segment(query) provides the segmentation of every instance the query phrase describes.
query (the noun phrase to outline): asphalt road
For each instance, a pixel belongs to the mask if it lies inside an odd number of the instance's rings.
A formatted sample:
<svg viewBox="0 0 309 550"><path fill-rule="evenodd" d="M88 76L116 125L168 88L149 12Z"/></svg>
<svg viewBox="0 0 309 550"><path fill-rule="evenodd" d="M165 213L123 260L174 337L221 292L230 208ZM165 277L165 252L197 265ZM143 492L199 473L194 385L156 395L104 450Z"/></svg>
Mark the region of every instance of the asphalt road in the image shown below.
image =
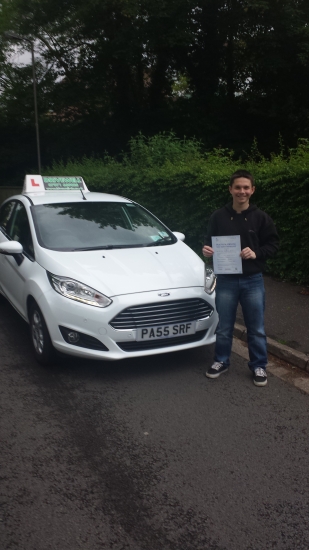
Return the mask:
<svg viewBox="0 0 309 550"><path fill-rule="evenodd" d="M309 396L271 374L267 388L255 388L244 359L234 353L232 370L217 380L207 380L203 373L211 361L211 350L206 348L190 351L116 363L86 362L68 358L52 369L43 369L33 360L28 339L27 327L6 302L0 305L0 409L1 427L0 550L309 550L309 499L308 430Z"/></svg>

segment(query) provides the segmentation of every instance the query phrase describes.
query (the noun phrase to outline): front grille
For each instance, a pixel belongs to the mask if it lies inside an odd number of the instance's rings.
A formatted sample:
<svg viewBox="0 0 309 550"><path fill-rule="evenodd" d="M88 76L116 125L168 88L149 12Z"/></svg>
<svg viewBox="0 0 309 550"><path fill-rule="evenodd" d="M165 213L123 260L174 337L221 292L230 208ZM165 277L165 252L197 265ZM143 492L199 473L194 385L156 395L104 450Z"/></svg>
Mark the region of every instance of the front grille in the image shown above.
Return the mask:
<svg viewBox="0 0 309 550"><path fill-rule="evenodd" d="M204 330L191 335L184 336L180 337L161 339L151 341L137 342L139 341L123 342L117 342L117 344L123 351L130 352L148 350L169 347L196 342L203 339L208 331Z"/></svg>
<svg viewBox="0 0 309 550"><path fill-rule="evenodd" d="M110 323L113 328L119 330L131 330L142 327L159 326L168 324L181 323L203 319L211 316L213 312L213 308L204 300L196 298L191 299L167 301L163 303L156 302L128 308L119 313Z"/></svg>

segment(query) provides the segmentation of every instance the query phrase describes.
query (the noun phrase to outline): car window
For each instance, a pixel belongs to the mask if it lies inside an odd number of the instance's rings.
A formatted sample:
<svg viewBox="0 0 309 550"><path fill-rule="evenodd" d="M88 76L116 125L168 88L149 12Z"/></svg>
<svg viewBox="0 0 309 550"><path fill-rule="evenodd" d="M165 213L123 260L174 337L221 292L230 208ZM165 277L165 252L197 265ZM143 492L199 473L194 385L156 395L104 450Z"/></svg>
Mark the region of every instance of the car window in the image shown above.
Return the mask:
<svg viewBox="0 0 309 550"><path fill-rule="evenodd" d="M12 214L17 201L13 200L15 201L10 201L6 203L1 207L0 212L0 229L7 235L8 235L9 225L12 218Z"/></svg>
<svg viewBox="0 0 309 550"><path fill-rule="evenodd" d="M49 204L32 206L31 209L39 242L44 247L59 250L86 250L98 248L128 248L132 247L175 244L177 238L158 220L143 208L133 203L113 202L98 202L84 201L82 202Z"/></svg>
<svg viewBox="0 0 309 550"><path fill-rule="evenodd" d="M27 213L25 208L23 204L17 201L17 206L13 213L11 223L9 229L9 235L12 239L21 243L23 247L25 254L28 255L32 258L34 257L34 252L33 243L30 226Z"/></svg>

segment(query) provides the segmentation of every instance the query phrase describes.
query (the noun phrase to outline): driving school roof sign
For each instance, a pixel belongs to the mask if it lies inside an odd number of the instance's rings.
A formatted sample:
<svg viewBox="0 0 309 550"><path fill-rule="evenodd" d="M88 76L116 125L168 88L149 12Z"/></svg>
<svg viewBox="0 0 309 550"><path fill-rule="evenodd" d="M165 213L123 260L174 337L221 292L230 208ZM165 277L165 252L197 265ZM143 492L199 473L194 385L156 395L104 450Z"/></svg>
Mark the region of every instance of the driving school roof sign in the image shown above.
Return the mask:
<svg viewBox="0 0 309 550"><path fill-rule="evenodd" d="M78 191L82 190L87 192L88 190L82 177L78 176L52 176L30 175L26 175L23 189L23 193L35 193L55 190L58 191L72 191L76 190Z"/></svg>

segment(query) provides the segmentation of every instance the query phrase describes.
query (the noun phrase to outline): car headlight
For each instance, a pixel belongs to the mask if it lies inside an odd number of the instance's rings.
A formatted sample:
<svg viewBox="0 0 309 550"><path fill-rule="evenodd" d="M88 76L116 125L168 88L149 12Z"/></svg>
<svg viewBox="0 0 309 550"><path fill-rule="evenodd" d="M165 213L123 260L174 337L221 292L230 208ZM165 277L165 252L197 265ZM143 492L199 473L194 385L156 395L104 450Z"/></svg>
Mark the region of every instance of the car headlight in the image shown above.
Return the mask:
<svg viewBox="0 0 309 550"><path fill-rule="evenodd" d="M208 268L205 265L205 278L204 289L207 294L211 294L214 292L216 285L216 276L212 269Z"/></svg>
<svg viewBox="0 0 309 550"><path fill-rule="evenodd" d="M97 307L104 308L108 306L112 303L111 299L92 288L78 281L67 277L57 276L47 272L50 283L54 290L63 296L76 301L89 305Z"/></svg>

